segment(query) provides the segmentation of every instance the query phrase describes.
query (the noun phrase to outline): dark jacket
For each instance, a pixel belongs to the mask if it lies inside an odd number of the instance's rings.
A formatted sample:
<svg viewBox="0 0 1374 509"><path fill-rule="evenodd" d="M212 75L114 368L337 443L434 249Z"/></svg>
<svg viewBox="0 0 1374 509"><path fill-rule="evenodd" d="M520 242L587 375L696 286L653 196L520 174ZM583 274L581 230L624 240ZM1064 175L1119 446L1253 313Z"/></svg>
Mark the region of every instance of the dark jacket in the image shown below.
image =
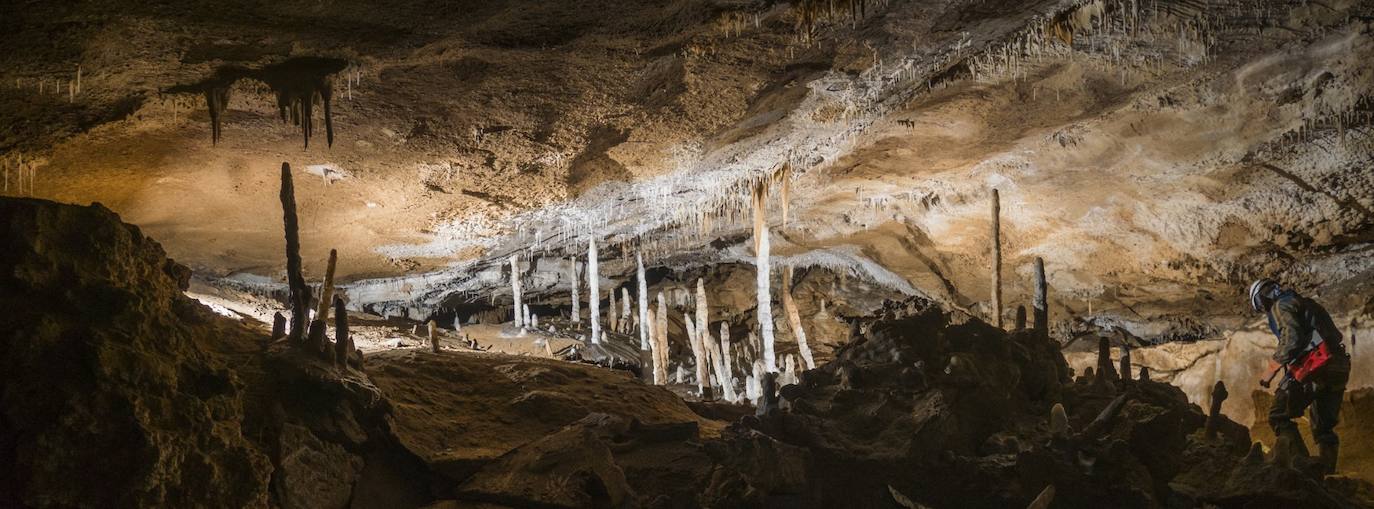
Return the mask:
<svg viewBox="0 0 1374 509"><path fill-rule="evenodd" d="M1295 361L1312 346L1314 332L1327 343L1333 354L1343 354L1344 350L1341 342L1343 337L1326 310L1319 304L1290 290L1286 290L1277 297L1268 314L1269 326L1278 339L1278 346L1273 358L1278 363L1286 365Z"/></svg>

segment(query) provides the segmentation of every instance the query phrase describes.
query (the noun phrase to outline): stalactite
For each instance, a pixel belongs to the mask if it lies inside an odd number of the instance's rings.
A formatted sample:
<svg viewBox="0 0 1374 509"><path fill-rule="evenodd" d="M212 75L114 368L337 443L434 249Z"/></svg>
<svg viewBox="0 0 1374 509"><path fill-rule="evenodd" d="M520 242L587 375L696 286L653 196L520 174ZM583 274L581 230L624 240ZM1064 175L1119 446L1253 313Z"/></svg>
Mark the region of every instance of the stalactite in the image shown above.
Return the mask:
<svg viewBox="0 0 1374 509"><path fill-rule="evenodd" d="M246 78L263 82L275 93L279 112L283 121L291 121L301 127L305 145L307 149L313 133L313 107L317 101L323 106L327 143L331 147L334 138L332 118L332 81L330 76L347 68L347 62L338 59L315 57L298 57L257 69L229 66L218 69L213 76L196 83L171 87L166 92L170 94L185 93L199 93L205 96L211 119L212 143L217 143L221 137L221 122L228 105L230 90L238 80Z"/></svg>
<svg viewBox="0 0 1374 509"><path fill-rule="evenodd" d="M588 279L588 304L592 343L595 344L600 342L599 288L599 280L598 259L595 238L589 238L588 247L587 275Z"/></svg>
<svg viewBox="0 0 1374 509"><path fill-rule="evenodd" d="M316 319L327 322L334 294L334 278L337 260L337 250L331 249L328 257L326 273L324 282L321 288L321 294L317 304L316 315Z"/></svg>
<svg viewBox="0 0 1374 509"><path fill-rule="evenodd" d="M639 330L641 350L650 350L649 341L649 330L653 323L648 314L649 302L645 273L642 256L642 253L636 251L636 271L640 325Z"/></svg>
<svg viewBox="0 0 1374 509"><path fill-rule="evenodd" d="M784 268L780 293L783 307L790 327L797 342L800 353L807 369L815 369L815 363L798 310L792 297L790 287L793 276L793 267L789 265Z"/></svg>
<svg viewBox="0 0 1374 509"><path fill-rule="evenodd" d="M766 371L772 373L778 371L774 357L774 336L769 281L771 276L769 266L769 234L766 222L766 210L767 188L765 182L759 182L753 189L754 242L756 251L757 315L762 343L761 355L764 359Z"/></svg>
<svg viewBox="0 0 1374 509"><path fill-rule="evenodd" d="M1001 267L1002 257L1000 241L1000 197L997 189L991 189L991 206L992 224L991 228L992 258L992 292L991 301L994 326L998 328L1003 328Z"/></svg>
<svg viewBox="0 0 1374 509"><path fill-rule="evenodd" d="M514 254L509 257L509 262L511 271L510 279L512 290L514 306L513 309L513 318L514 326L518 328L523 328L525 324L522 302L521 273L519 266L519 256Z"/></svg>
<svg viewBox="0 0 1374 509"><path fill-rule="evenodd" d="M280 200L282 205L285 229L287 268L290 307L292 312L289 338L291 343L299 345L303 341L306 331L311 293L303 277L294 189L290 166L284 162L281 169L281 177Z"/></svg>
<svg viewBox="0 0 1374 509"><path fill-rule="evenodd" d="M333 306L335 313L335 342L334 346L335 352L335 364L341 368L346 368L353 349L352 341L349 335L346 310L343 300L337 296L333 298Z"/></svg>

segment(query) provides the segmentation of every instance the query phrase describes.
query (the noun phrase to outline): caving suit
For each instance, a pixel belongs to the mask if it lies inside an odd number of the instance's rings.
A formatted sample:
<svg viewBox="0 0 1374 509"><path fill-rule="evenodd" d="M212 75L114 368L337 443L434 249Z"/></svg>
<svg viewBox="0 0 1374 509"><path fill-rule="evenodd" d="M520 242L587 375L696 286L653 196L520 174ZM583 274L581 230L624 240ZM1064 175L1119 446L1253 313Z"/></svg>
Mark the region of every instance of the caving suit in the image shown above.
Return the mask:
<svg viewBox="0 0 1374 509"><path fill-rule="evenodd" d="M1278 295L1268 311L1269 326L1278 339L1278 347L1272 359L1285 367L1299 360L1313 344L1314 335L1326 342L1331 354L1330 360L1311 374L1305 382L1299 383L1286 374L1275 393L1273 403L1269 411L1268 421L1276 436L1288 436L1305 455L1306 449L1293 419L1300 417L1311 406L1309 419L1313 436L1318 447L1320 464L1327 473L1334 472L1339 441L1334 429L1338 422L1341 404L1351 369L1350 357L1341 343L1342 335L1325 309L1314 301L1288 290Z"/></svg>

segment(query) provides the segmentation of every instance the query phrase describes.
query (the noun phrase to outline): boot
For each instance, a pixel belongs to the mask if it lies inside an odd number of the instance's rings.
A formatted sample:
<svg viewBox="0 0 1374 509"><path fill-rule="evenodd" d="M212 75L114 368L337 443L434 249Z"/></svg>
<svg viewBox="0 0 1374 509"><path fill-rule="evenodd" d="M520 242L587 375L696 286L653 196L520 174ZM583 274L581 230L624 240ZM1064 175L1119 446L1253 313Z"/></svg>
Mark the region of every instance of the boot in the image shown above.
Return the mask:
<svg viewBox="0 0 1374 509"><path fill-rule="evenodd" d="M1323 475L1331 475L1335 473L1337 463L1339 444L1324 444L1318 443L1318 459Z"/></svg>

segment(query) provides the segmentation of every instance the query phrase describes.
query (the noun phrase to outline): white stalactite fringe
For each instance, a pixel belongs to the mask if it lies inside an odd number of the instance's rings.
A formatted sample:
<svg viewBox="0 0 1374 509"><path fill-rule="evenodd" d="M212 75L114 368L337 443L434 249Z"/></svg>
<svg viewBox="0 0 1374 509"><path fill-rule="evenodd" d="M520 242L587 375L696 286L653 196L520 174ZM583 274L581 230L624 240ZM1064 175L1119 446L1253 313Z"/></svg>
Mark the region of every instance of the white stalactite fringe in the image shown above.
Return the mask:
<svg viewBox="0 0 1374 509"><path fill-rule="evenodd" d="M521 284L520 279L519 260L518 255L511 255L509 259L511 270L511 281L513 296L513 321L516 328L524 328L524 312L522 304Z"/></svg>
<svg viewBox="0 0 1374 509"><path fill-rule="evenodd" d="M762 343L762 355L764 362L766 372L777 373L777 368L774 350L774 335L769 284L770 279L769 258L769 235L766 219L766 206L768 189L766 181L760 181L753 189L753 204L754 244L756 252L757 292L757 315Z"/></svg>
<svg viewBox="0 0 1374 509"><path fill-rule="evenodd" d="M799 351L807 369L815 369L815 363L798 310L792 297L790 287L793 276L793 266L785 266L782 280L781 295L782 303L789 325L798 344Z"/></svg>
<svg viewBox="0 0 1374 509"><path fill-rule="evenodd" d="M599 275L596 245L594 236L588 240L588 259L587 263L589 319L591 326L591 342L598 345L601 339L599 313Z"/></svg>
<svg viewBox="0 0 1374 509"><path fill-rule="evenodd" d="M649 350L649 330L652 326L652 321L649 316L649 299L647 293L647 287L643 263L642 254L638 252L636 253L637 275L638 299L640 323L639 330L641 350Z"/></svg>

